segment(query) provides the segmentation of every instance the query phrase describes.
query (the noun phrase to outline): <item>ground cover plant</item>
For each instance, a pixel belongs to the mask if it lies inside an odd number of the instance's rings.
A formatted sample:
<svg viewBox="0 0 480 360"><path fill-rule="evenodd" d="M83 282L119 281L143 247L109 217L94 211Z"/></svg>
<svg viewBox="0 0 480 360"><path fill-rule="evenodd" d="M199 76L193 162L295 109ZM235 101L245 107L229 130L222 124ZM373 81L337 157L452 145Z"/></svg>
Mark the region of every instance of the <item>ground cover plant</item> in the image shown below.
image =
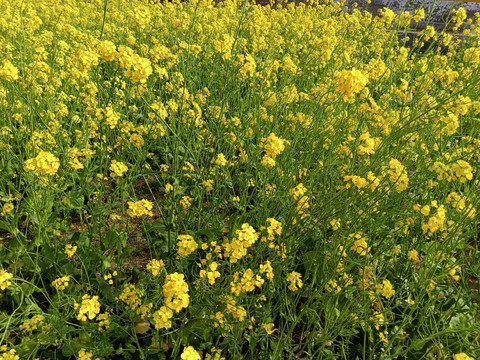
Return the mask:
<svg viewBox="0 0 480 360"><path fill-rule="evenodd" d="M480 357L478 213L480 149L480 67L479 16L467 20L464 9L451 12L454 31L466 33L463 40L427 25L409 48L396 35L428 17L428 9L397 15L387 8L374 15L332 2L265 6L244 2L191 1L178 4L119 0L114 1L0 0L0 359L472 359Z"/></svg>

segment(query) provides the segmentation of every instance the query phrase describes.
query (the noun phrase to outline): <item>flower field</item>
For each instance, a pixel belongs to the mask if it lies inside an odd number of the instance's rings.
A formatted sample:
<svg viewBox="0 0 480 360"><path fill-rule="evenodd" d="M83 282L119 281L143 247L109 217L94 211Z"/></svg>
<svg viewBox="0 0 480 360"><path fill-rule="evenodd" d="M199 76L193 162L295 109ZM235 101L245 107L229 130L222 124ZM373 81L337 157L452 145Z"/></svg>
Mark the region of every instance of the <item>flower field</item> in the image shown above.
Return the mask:
<svg viewBox="0 0 480 360"><path fill-rule="evenodd" d="M333 2L259 5L241 1L192 0L180 3L128 0L0 0L0 360L31 359L181 359L185 360L270 359L480 359L480 221L479 217L480 187L480 14L469 20L464 9L453 10L448 20L464 38L426 26L410 47L397 36L428 17L428 9L397 15L387 8L374 15Z"/></svg>

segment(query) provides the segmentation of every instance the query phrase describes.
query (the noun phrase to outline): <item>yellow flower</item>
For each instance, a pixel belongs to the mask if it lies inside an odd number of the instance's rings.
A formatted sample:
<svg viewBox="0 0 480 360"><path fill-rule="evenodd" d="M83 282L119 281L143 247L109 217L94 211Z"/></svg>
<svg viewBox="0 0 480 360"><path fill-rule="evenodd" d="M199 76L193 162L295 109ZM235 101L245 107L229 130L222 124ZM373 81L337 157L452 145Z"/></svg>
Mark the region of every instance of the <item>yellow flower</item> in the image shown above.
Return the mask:
<svg viewBox="0 0 480 360"><path fill-rule="evenodd" d="M227 165L227 161L223 153L220 153L217 157L215 161L215 165L216 164L220 166L225 166Z"/></svg>
<svg viewBox="0 0 480 360"><path fill-rule="evenodd" d="M7 272L3 270L0 270L0 289L3 290L7 289L12 283L8 280L12 278L13 278L13 274Z"/></svg>
<svg viewBox="0 0 480 360"><path fill-rule="evenodd" d="M112 160L110 168L111 173L110 174L110 175L112 178L117 177L121 177L124 173L128 171L128 167L122 162L117 162L116 160Z"/></svg>
<svg viewBox="0 0 480 360"><path fill-rule="evenodd" d="M181 200L180 199L180 203L184 209L184 210L188 209L191 205L192 198L188 196L183 196Z"/></svg>
<svg viewBox="0 0 480 360"><path fill-rule="evenodd" d="M264 265L262 263L260 266L260 273L266 273L267 278L271 281L272 281L274 277L273 268L271 267L271 263L268 259Z"/></svg>
<svg viewBox="0 0 480 360"><path fill-rule="evenodd" d="M290 144L287 140L279 138L273 133L272 133L266 138L262 138L261 142L259 146L266 149L267 150L266 155L266 156L272 158L270 159L275 159L277 155L279 155L285 148L285 143Z"/></svg>
<svg viewBox="0 0 480 360"><path fill-rule="evenodd" d="M383 296L387 299L388 299L394 295L395 294L395 290L393 288L392 284L387 280L383 280L383 281L382 285L379 285L379 290Z"/></svg>
<svg viewBox="0 0 480 360"><path fill-rule="evenodd" d="M55 175L60 165L60 161L53 154L49 152L41 151L37 157L30 159L25 161L24 166L24 170L28 172L29 171L33 171L35 175Z"/></svg>
<svg viewBox="0 0 480 360"><path fill-rule="evenodd" d="M65 247L65 253L69 259L72 259L77 249L77 246L72 246L71 244L67 244Z"/></svg>
<svg viewBox="0 0 480 360"><path fill-rule="evenodd" d="M32 331L37 330L43 326L44 324L45 317L42 315L34 315L30 320L26 321L21 325L19 326L20 330L21 330L26 334Z"/></svg>
<svg viewBox="0 0 480 360"><path fill-rule="evenodd" d="M471 357L464 353L461 353L453 355L453 360L475 360L475 359Z"/></svg>
<svg viewBox="0 0 480 360"><path fill-rule="evenodd" d="M142 215L146 215L153 216L153 212L151 210L153 207L153 203L147 200L144 199L139 201L133 202L128 202L129 208L126 213L131 217L135 218L136 217L141 217Z"/></svg>
<svg viewBox="0 0 480 360"><path fill-rule="evenodd" d="M214 181L212 180L206 180L202 182L202 185L205 186L206 191L211 191L215 188L213 188Z"/></svg>
<svg viewBox="0 0 480 360"><path fill-rule="evenodd" d="M418 259L418 251L414 249L410 250L407 254L409 260L417 261Z"/></svg>
<svg viewBox="0 0 480 360"><path fill-rule="evenodd" d="M146 267L147 270L151 272L154 277L158 275L159 274L161 269L164 268L165 264L164 264L163 260L159 260L153 259L150 261L149 261Z"/></svg>
<svg viewBox="0 0 480 360"><path fill-rule="evenodd" d="M3 209L1 213L0 214L2 216L4 216L10 212L14 209L14 205L10 203L5 203L3 207Z"/></svg>
<svg viewBox="0 0 480 360"><path fill-rule="evenodd" d="M70 277L68 276L64 276L53 281L52 284L57 290L64 290L69 285Z"/></svg>
<svg viewBox="0 0 480 360"><path fill-rule="evenodd" d="M301 279L301 274L297 272L293 271L292 271L287 278L287 281L291 283L290 284L288 287L291 291L295 291L302 287L303 285L303 283Z"/></svg>
<svg viewBox="0 0 480 360"><path fill-rule="evenodd" d="M12 82L18 79L19 75L18 74L18 69L8 60L3 60L3 64L0 68L0 79L3 79Z"/></svg>
<svg viewBox="0 0 480 360"><path fill-rule="evenodd" d="M167 329L171 328L172 324L170 320L173 316L173 311L165 306L162 306L160 309L153 314L153 319L155 323L155 329Z"/></svg>
<svg viewBox="0 0 480 360"><path fill-rule="evenodd" d="M4 353L0 355L0 360L18 360L21 358L17 355L16 354L16 350L14 349L12 349L7 352L5 347Z"/></svg>
<svg viewBox="0 0 480 360"><path fill-rule="evenodd" d="M179 240L177 244L178 248L178 253L183 256L188 256L198 248L198 244L197 243L193 238L192 236L188 235L180 235L179 234L178 239Z"/></svg>
<svg viewBox="0 0 480 360"><path fill-rule="evenodd" d="M187 346L189 347L185 347L181 355L181 359L184 360L201 360L200 354L191 346Z"/></svg>
<svg viewBox="0 0 480 360"><path fill-rule="evenodd" d="M98 300L98 296L96 296L90 297L89 295L85 294L82 298L82 302L77 319L80 321L87 321L87 316L89 320L93 320L100 311L100 304Z"/></svg>
<svg viewBox="0 0 480 360"><path fill-rule="evenodd" d="M167 307L177 312L179 312L184 308L188 307L189 303L189 299L188 290L189 292L188 284L185 282L183 274L174 273L166 276L165 285L164 283L163 290L164 300Z"/></svg>
<svg viewBox="0 0 480 360"><path fill-rule="evenodd" d="M465 161L459 159L456 163L451 166L451 169L455 176L455 180L456 178L460 183L464 183L468 180L472 180L473 176L473 169L470 164Z"/></svg>
<svg viewBox="0 0 480 360"><path fill-rule="evenodd" d="M85 351L87 350L83 348L79 350L79 352L77 360L91 360L93 356L93 353L91 352ZM96 358L96 360L99 360L99 358Z"/></svg>
<svg viewBox="0 0 480 360"><path fill-rule="evenodd" d="M269 323L267 324L262 324L262 328L266 331L268 335L272 334L275 330L274 328L273 330L274 324L275 323Z"/></svg>
<svg viewBox="0 0 480 360"><path fill-rule="evenodd" d="M352 70L343 70L338 76L338 83L334 90L339 93L343 94L343 100L348 101L352 98L354 94L359 93L365 86L368 82L368 78L364 75L362 71L352 68Z"/></svg>

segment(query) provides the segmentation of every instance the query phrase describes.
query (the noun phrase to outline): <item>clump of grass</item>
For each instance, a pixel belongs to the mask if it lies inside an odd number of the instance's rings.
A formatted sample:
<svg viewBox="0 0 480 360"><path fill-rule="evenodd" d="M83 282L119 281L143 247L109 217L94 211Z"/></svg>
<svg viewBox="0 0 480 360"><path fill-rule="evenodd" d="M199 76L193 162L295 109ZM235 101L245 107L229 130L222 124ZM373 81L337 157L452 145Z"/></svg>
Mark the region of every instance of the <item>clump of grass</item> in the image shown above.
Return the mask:
<svg viewBox="0 0 480 360"><path fill-rule="evenodd" d="M197 1L164 4L138 1L74 1L65 3L49 0L14 2L0 0L0 106L0 263L0 359L240 359L374 359L470 359L479 357L478 266L479 79L480 45L476 35L457 42L450 34L426 28L413 49L404 46L389 29L407 29L426 15L422 10L398 16L386 8L377 16L354 9L349 15L335 2L263 6L248 3ZM459 9L453 20L458 27L467 19ZM433 45L421 54L422 42L433 39ZM469 29L479 32L478 16Z"/></svg>

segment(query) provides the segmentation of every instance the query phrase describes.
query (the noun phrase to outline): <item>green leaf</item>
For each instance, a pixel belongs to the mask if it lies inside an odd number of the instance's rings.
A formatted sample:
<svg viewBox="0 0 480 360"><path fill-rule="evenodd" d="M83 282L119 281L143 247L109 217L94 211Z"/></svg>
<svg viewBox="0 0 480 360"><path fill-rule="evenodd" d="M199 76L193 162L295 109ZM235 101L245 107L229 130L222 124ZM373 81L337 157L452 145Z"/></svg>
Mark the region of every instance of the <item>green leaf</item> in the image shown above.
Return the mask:
<svg viewBox="0 0 480 360"><path fill-rule="evenodd" d="M105 239L104 242L105 247L110 248L112 248L116 246L122 248L126 246L127 236L124 232L119 232L114 229L111 229L107 234Z"/></svg>
<svg viewBox="0 0 480 360"><path fill-rule="evenodd" d="M110 286L107 282L103 277L97 277L96 279L97 281L99 290L103 297L112 302L114 301L114 295Z"/></svg>

